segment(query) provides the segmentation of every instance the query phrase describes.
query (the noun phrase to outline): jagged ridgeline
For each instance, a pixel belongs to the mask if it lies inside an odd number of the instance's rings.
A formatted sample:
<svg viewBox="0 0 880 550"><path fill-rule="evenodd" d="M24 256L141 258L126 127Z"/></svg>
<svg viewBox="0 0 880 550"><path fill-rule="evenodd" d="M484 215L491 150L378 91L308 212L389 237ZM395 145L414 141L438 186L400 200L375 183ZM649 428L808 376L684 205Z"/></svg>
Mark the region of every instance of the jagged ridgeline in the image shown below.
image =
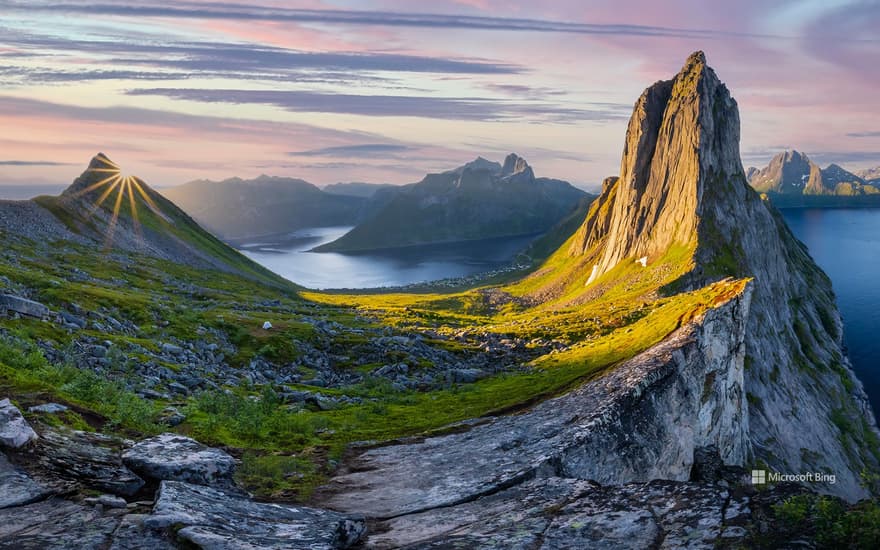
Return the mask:
<svg viewBox="0 0 880 550"><path fill-rule="evenodd" d="M853 498L865 495L859 476L865 468L876 470L879 455L877 431L867 398L844 352L842 323L830 282L782 220L777 210L749 186L739 156L740 121L737 104L700 52L692 54L673 80L656 82L638 98L628 127L619 177L608 178L579 230L535 275L511 289L535 300L562 306L585 301L619 287L622 280L657 288L662 296L699 288L726 277L753 278L754 294L747 321L744 379L748 409L747 426L753 459L781 472L825 471L837 474L837 484L828 490Z"/></svg>
<svg viewBox="0 0 880 550"><path fill-rule="evenodd" d="M58 197L43 196L35 199L37 203L50 211L61 224L54 233L55 239L77 241L100 249L139 253L197 268L221 270L275 285L290 286L287 282L242 255L200 227L191 217L136 176L126 176L120 167L101 152L91 159L87 169Z"/></svg>

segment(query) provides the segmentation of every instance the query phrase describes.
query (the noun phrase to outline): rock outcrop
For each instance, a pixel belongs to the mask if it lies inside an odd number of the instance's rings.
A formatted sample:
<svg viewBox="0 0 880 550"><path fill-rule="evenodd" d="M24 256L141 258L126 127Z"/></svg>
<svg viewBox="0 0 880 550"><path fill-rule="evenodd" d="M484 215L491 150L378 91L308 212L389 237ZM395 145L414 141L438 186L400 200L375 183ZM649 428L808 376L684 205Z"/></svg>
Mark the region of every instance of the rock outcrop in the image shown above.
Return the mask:
<svg viewBox="0 0 880 550"><path fill-rule="evenodd" d="M123 462L134 471L148 479L178 481L201 485L218 486L227 486L232 484L232 478L235 468L235 460L227 453L219 449L208 447L188 437L170 433L166 433L142 441L125 450L122 455Z"/></svg>
<svg viewBox="0 0 880 550"><path fill-rule="evenodd" d="M4 447L17 449L36 439L37 435L24 418L18 408L13 405L8 398L0 400L0 447Z"/></svg>
<svg viewBox="0 0 880 550"><path fill-rule="evenodd" d="M588 259L597 279L623 261L642 259L651 265L676 245L692 251L690 265L676 285L677 290L698 288L726 276L754 278L754 301L747 320L745 386L748 399L748 429L752 458L782 473L825 471L837 474L837 483L822 488L853 500L866 495L858 477L863 468L878 469L877 429L866 396L844 353L842 324L829 280L786 226L777 211L748 185L739 154L739 116L736 102L707 63L701 51L690 56L681 72L673 80L654 83L639 99L628 128L619 181L609 181L598 200L602 207L593 209L570 247L570 255Z"/></svg>
<svg viewBox="0 0 880 550"><path fill-rule="evenodd" d="M743 386L743 339L751 291L740 284L734 284L732 298L672 334L663 342L619 366L609 374L560 397L545 402L524 413L483 421L460 433L367 450L351 461L347 469L318 491L318 502L331 508L378 518L389 518L471 501L537 477L558 476L615 484L656 479L689 480L696 448L714 446L727 463L743 463L748 447Z"/></svg>

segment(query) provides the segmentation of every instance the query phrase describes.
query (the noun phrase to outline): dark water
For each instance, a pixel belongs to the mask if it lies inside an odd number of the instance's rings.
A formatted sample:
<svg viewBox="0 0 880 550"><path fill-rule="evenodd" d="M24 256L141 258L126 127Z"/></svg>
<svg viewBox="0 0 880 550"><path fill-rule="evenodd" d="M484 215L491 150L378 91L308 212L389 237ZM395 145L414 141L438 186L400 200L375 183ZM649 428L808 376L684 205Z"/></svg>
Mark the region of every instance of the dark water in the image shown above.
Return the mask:
<svg viewBox="0 0 880 550"><path fill-rule="evenodd" d="M845 325L845 336L851 360L857 374L864 385L876 414L880 413L880 209L784 209L783 215L796 236L808 246L812 256L831 278Z"/></svg>
<svg viewBox="0 0 880 550"><path fill-rule="evenodd" d="M535 237L531 236L490 239L470 242L416 247L358 254L316 253L307 251L317 246L336 239L348 231L349 227L326 227L301 230L278 239L239 243L238 248L248 257L289 280L313 289L348 288L367 288L397 286L449 278L458 278L494 270L505 266Z"/></svg>

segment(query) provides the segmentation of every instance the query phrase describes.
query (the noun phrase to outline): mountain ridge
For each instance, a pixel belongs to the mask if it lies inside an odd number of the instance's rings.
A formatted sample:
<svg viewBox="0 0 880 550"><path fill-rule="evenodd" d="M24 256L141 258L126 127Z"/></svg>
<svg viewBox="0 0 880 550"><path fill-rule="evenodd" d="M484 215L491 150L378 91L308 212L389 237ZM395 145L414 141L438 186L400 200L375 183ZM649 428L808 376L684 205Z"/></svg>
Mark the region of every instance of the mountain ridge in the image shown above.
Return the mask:
<svg viewBox="0 0 880 550"><path fill-rule="evenodd" d="M480 157L457 168L440 173L429 174L418 183L402 186L384 195L385 203L370 216L336 241L317 247L315 252L351 252L473 240L543 233L577 208L578 200L587 194L566 182L549 178L536 178L533 170L524 159L513 153L505 158L504 164L490 161Z"/></svg>

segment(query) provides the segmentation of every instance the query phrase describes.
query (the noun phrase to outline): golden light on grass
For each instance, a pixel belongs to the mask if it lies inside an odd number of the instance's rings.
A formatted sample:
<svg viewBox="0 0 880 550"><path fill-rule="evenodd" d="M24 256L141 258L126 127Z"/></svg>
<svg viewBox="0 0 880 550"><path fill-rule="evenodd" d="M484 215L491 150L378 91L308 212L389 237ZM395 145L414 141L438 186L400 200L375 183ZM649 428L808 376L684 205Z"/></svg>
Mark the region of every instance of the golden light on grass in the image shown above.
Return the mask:
<svg viewBox="0 0 880 550"><path fill-rule="evenodd" d="M140 196L147 207L157 215L162 222L166 222L165 218L154 201L143 188L141 182L134 176L123 176L119 167L108 159L101 157L100 161L105 166L90 168L89 172L111 174L106 177L76 192L74 197L78 198L101 189L101 193L90 207L86 218L91 218L115 191L116 193L105 240L105 248L109 249L112 245L114 235L125 197L127 196L132 223L139 239L143 240L142 229L136 196Z"/></svg>

